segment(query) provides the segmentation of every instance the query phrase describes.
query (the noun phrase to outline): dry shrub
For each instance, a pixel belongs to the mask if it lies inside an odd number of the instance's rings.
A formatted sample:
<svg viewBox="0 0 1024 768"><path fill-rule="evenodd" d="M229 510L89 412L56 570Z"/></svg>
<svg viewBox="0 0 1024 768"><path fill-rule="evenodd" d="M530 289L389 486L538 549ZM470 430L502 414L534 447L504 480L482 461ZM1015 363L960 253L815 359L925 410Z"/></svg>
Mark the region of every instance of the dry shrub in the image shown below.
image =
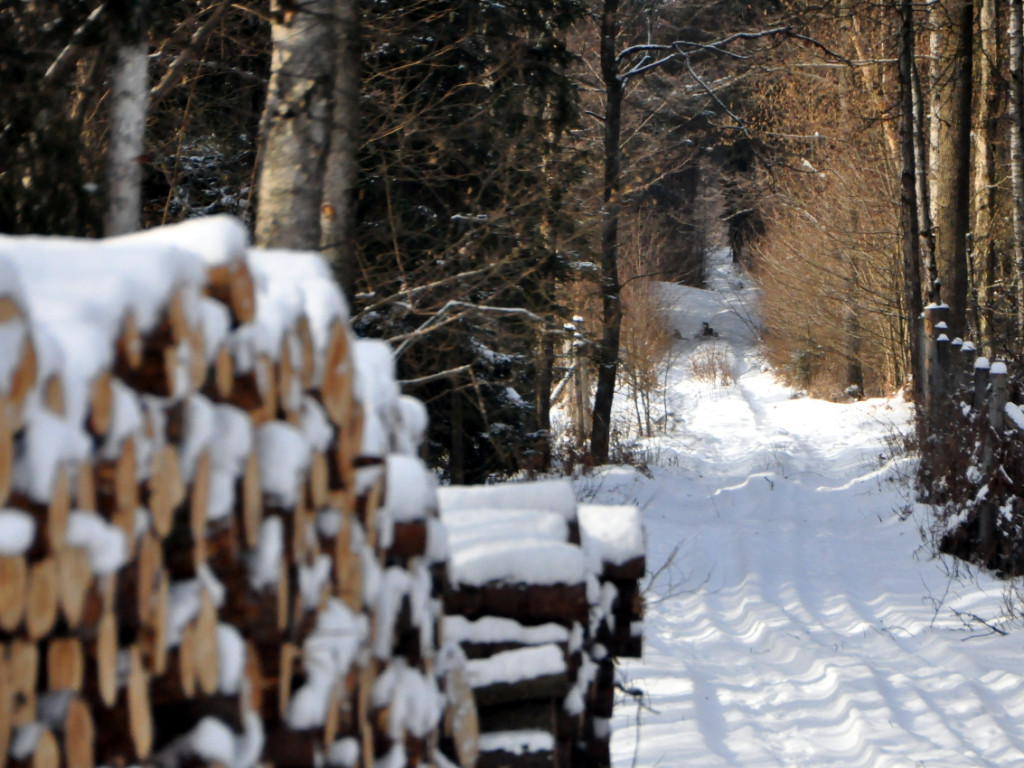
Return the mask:
<svg viewBox="0 0 1024 768"><path fill-rule="evenodd" d="M882 63L856 69L819 67L808 61L807 66L787 68L767 77L761 92L761 128L777 137L774 174L762 182L765 234L754 244L754 267L763 289L764 338L771 364L794 385L820 396L832 396L855 384L871 395L898 389L903 380L905 339L901 308L902 277L899 244L898 138L894 122L871 118L889 108L894 78ZM884 59L889 53L885 36L886 12L882 7L859 18L857 27L824 21L814 36L843 51L857 47L858 57Z"/></svg>
<svg viewBox="0 0 1024 768"><path fill-rule="evenodd" d="M690 373L693 379L710 386L719 387L731 386L737 380L734 364L726 346L718 342L709 342L701 345L691 356L689 360Z"/></svg>
<svg viewBox="0 0 1024 768"><path fill-rule="evenodd" d="M623 315L620 344L620 380L628 385L637 422L638 432L642 435L653 436L656 419L652 411L658 395L664 391L664 377L670 361L674 338L673 330L662 302L658 283L641 279L626 285L622 293Z"/></svg>

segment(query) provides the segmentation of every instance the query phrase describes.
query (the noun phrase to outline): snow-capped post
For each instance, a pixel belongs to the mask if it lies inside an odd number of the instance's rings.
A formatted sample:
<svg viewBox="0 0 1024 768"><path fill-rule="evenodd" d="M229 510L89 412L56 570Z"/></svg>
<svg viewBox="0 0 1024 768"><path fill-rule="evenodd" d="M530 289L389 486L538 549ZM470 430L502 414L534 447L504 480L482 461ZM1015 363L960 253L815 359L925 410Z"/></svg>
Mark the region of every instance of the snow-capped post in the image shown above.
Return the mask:
<svg viewBox="0 0 1024 768"><path fill-rule="evenodd" d="M935 409L939 407L938 402L941 401L943 389L941 379L943 375L938 358L937 341L940 335L945 335L947 327L946 322L949 311L948 305L940 304L932 304L925 308L923 328L924 336L925 374L924 379L925 411L933 422L936 415Z"/></svg>
<svg viewBox="0 0 1024 768"><path fill-rule="evenodd" d="M1002 437L1005 418L1005 411L1007 400L1007 390L1008 370L1005 362L998 361L993 363L990 371L991 389L988 414L990 426L997 436Z"/></svg>
<svg viewBox="0 0 1024 768"><path fill-rule="evenodd" d="M1004 436L1005 409L1007 400L1007 368L1004 362L997 361L992 364L989 372L990 386L987 417L990 428L984 437L982 456L982 470L985 477L992 477L994 457L998 446L1002 443ZM994 501L986 497L978 506L978 535L979 551L982 557L987 558L991 556L996 539L996 516L997 506Z"/></svg>
<svg viewBox="0 0 1024 768"><path fill-rule="evenodd" d="M961 343L957 364L957 383L958 389L964 389L971 385L973 380L974 363L977 357L977 349L974 343L969 341L965 341Z"/></svg>
<svg viewBox="0 0 1024 768"><path fill-rule="evenodd" d="M977 358L974 363L974 375L973 379L974 385L973 404L973 408L976 412L980 412L984 406L988 392L990 365L988 358L982 356Z"/></svg>

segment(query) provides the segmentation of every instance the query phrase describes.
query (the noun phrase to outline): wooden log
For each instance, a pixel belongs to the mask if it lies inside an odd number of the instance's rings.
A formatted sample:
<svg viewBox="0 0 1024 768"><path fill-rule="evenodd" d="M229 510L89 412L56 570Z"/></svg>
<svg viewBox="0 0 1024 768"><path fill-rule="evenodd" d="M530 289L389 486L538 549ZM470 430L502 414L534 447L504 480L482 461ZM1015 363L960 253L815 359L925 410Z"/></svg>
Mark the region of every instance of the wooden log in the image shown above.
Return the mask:
<svg viewBox="0 0 1024 768"><path fill-rule="evenodd" d="M12 693L13 708L11 715L11 726L18 727L34 721L37 717L36 706L40 663L38 645L33 642L18 639L10 644L8 650L10 689Z"/></svg>
<svg viewBox="0 0 1024 768"><path fill-rule="evenodd" d="M46 645L46 688L51 691L66 690L78 691L82 689L85 673L85 658L81 642L76 636L50 638Z"/></svg>
<svg viewBox="0 0 1024 768"><path fill-rule="evenodd" d="M203 389L212 370L207 361L206 356L203 328L201 324L197 324L189 329L187 339L183 343L187 349L189 389L193 392L197 392Z"/></svg>
<svg viewBox="0 0 1024 768"><path fill-rule="evenodd" d="M28 576L28 589L25 608L25 629L27 637L31 640L37 641L50 633L56 623L59 601L57 562L55 557L51 556L31 564Z"/></svg>
<svg viewBox="0 0 1024 768"><path fill-rule="evenodd" d="M7 420L12 432L18 432L24 425L24 405L29 395L35 388L39 374L36 349L31 334L26 331L18 355L18 361L11 372L11 376L5 396L5 404L7 408Z"/></svg>
<svg viewBox="0 0 1024 768"><path fill-rule="evenodd" d="M276 374L272 360L267 355L260 355L255 360L251 368L243 371L239 368L237 359L234 361L235 373L230 397L226 401L247 412L256 427L275 418L277 410Z"/></svg>
<svg viewBox="0 0 1024 768"><path fill-rule="evenodd" d="M211 467L209 451L204 449L198 460L189 491L189 523L197 562L206 561L206 535Z"/></svg>
<svg viewBox="0 0 1024 768"><path fill-rule="evenodd" d="M347 491L351 494L353 504L355 499L355 465L357 452L350 436L351 427L340 426L336 431L329 446L328 479L329 490L333 492L338 491Z"/></svg>
<svg viewBox="0 0 1024 768"><path fill-rule="evenodd" d="M143 356L143 344L136 319L133 311L128 309L122 319L119 335L115 343L115 354L114 371L132 371L141 367Z"/></svg>
<svg viewBox="0 0 1024 768"><path fill-rule="evenodd" d="M143 499L149 509L154 532L162 539L170 533L175 510L185 501L187 490L181 475L178 450L173 444L166 444L157 450L154 454L150 475L143 488Z"/></svg>
<svg viewBox="0 0 1024 768"><path fill-rule="evenodd" d="M0 392L0 506L5 505L10 495L13 478L14 453L13 434L8 413L9 408L7 398Z"/></svg>
<svg viewBox="0 0 1024 768"><path fill-rule="evenodd" d="M70 700L64 722L62 743L65 768L95 768L95 725L91 709L87 702L81 697L75 696Z"/></svg>
<svg viewBox="0 0 1024 768"><path fill-rule="evenodd" d="M49 728L41 727L30 752L24 754L20 752L10 754L7 765L11 768L60 768L61 764L59 743L55 735Z"/></svg>
<svg viewBox="0 0 1024 768"><path fill-rule="evenodd" d="M81 624L86 602L93 587L92 569L89 563L89 556L86 551L77 547L68 547L56 556L57 566L57 601L63 621L68 628L74 630Z"/></svg>
<svg viewBox="0 0 1024 768"><path fill-rule="evenodd" d="M307 316L302 314L297 321L295 331L297 337L300 356L298 371L302 391L308 391L314 387L315 366L315 351L311 326Z"/></svg>
<svg viewBox="0 0 1024 768"><path fill-rule="evenodd" d="M193 649L194 666L198 693L208 696L216 694L219 680L217 635L216 631L218 619L217 609L208 590L202 589L200 612L194 623Z"/></svg>
<svg viewBox="0 0 1024 768"><path fill-rule="evenodd" d="M242 687L248 697L248 710L259 713L263 711L264 703L264 692L268 682L263 678L260 653L256 644L251 638L246 640L246 661L244 671L246 684Z"/></svg>
<svg viewBox="0 0 1024 768"><path fill-rule="evenodd" d="M153 597L157 580L164 571L162 543L153 531L148 531L140 537L136 557L123 566L119 573L115 606L120 622L122 634L129 632L135 634L148 625L154 606Z"/></svg>
<svg viewBox="0 0 1024 768"><path fill-rule="evenodd" d="M393 542L388 555L406 559L421 556L426 553L427 539L427 523L424 519L419 521L400 522L394 524Z"/></svg>
<svg viewBox="0 0 1024 768"><path fill-rule="evenodd" d="M88 700L96 700L109 708L114 705L117 695L118 624L116 614L111 610L106 610L98 621L95 637L88 644L86 659L86 671L83 689Z"/></svg>
<svg viewBox="0 0 1024 768"><path fill-rule="evenodd" d="M134 538L134 514L139 505L139 492L136 477L136 457L134 437L128 437L123 442L117 458L109 461L99 461L94 468L98 510L112 522L120 521L122 529L127 525L119 513L129 509L131 513L131 523L125 531L127 541L131 542Z"/></svg>
<svg viewBox="0 0 1024 768"><path fill-rule="evenodd" d="M92 435L102 437L108 433L112 422L114 397L111 371L102 371L91 381L89 389L89 405L86 426Z"/></svg>
<svg viewBox="0 0 1024 768"><path fill-rule="evenodd" d="M42 392L42 403L48 410L55 414L62 416L66 415L65 408L65 400L63 380L59 373L51 373L44 381L41 388Z"/></svg>
<svg viewBox="0 0 1024 768"><path fill-rule="evenodd" d="M316 511L329 504L329 475L328 458L324 453L314 450L311 455L311 461L306 490L311 508Z"/></svg>
<svg viewBox="0 0 1024 768"><path fill-rule="evenodd" d="M98 511L97 495L95 483L95 469L91 457L76 467L74 495L74 505L76 509L91 511Z"/></svg>
<svg viewBox="0 0 1024 768"><path fill-rule="evenodd" d="M213 361L210 365L208 376L203 391L212 402L227 402L231 400L235 379L234 361L229 348L226 344L221 344L216 350Z"/></svg>
<svg viewBox="0 0 1024 768"><path fill-rule="evenodd" d="M293 681L298 666L301 660L301 649L292 642L283 642L280 647L280 659L277 683L277 713L279 718L284 719L287 713L288 705L291 698Z"/></svg>
<svg viewBox="0 0 1024 768"><path fill-rule="evenodd" d="M0 645L0 756L6 756L9 750L11 734L14 726L13 719L15 707L15 694L11 664L8 654L8 649L6 645Z"/></svg>
<svg viewBox="0 0 1024 768"><path fill-rule="evenodd" d="M28 564L23 556L0 556L0 630L9 633L14 631L22 622L25 612L28 578Z"/></svg>
<svg viewBox="0 0 1024 768"><path fill-rule="evenodd" d="M602 563L602 571L600 577L602 581L626 581L631 580L635 581L643 578L646 572L646 562L644 556L639 556L620 564L605 562Z"/></svg>
<svg viewBox="0 0 1024 768"><path fill-rule="evenodd" d="M479 741L480 727L479 714L473 691L466 678L465 669L457 665L452 665L445 678L445 688L448 704L445 710L442 730L443 734L452 740L459 764L463 766L476 765L479 754Z"/></svg>
<svg viewBox="0 0 1024 768"><path fill-rule="evenodd" d="M589 607L587 602L585 585L547 585L501 584L495 583L481 587L455 586L448 588L444 595L445 613L458 614L474 619L487 615L514 618L525 624L538 624L550 621L571 627L574 622L587 623Z"/></svg>
<svg viewBox="0 0 1024 768"><path fill-rule="evenodd" d="M375 659L371 659L358 670L357 711L356 715L358 731L361 737L361 754L363 762L363 768L372 768L375 754L374 733L371 723L371 700L373 684L380 671L380 662Z"/></svg>
<svg viewBox="0 0 1024 768"><path fill-rule="evenodd" d="M167 652L163 672L153 677L150 687L152 701L159 703L184 699L194 699L197 695L197 678L194 653L194 623L186 626L178 644Z"/></svg>
<svg viewBox="0 0 1024 768"><path fill-rule="evenodd" d="M236 499L240 509L241 527L246 547L251 548L256 547L259 541L259 533L263 518L263 501L259 470L258 457L254 449L250 454L246 461L245 471L239 480L236 490Z"/></svg>
<svg viewBox="0 0 1024 768"><path fill-rule="evenodd" d="M518 730L541 730L554 733L558 726L560 702L554 699L539 701L518 701L479 708L479 732L488 732Z"/></svg>
<svg viewBox="0 0 1024 768"><path fill-rule="evenodd" d="M190 321L188 306L192 302L188 294L189 289L185 286L176 286L172 291L167 304L162 313L157 327L146 336L146 343L163 346L169 343L176 344L188 339L193 330Z"/></svg>
<svg viewBox="0 0 1024 768"><path fill-rule="evenodd" d="M342 529L337 537L334 553L334 565L335 589L339 597L352 611L357 613L363 611L363 571L360 554L352 543L352 527L355 519L350 515L345 515Z"/></svg>
<svg viewBox="0 0 1024 768"><path fill-rule="evenodd" d="M300 373L296 367L299 363L293 359L293 348L297 351L297 342L290 333L286 332L283 336L276 368L276 387L278 400L277 409L278 417L294 425L298 425L302 403L302 389L300 379Z"/></svg>
<svg viewBox="0 0 1024 768"><path fill-rule="evenodd" d="M377 464L360 468L360 473L374 476L366 484L366 491L356 497L356 514L366 532L367 539L370 545L376 550L377 546L378 532L376 522L376 516L383 499L385 485L384 466Z"/></svg>
<svg viewBox="0 0 1024 768"><path fill-rule="evenodd" d="M347 327L337 319L330 329L325 355L322 380L320 386L319 397L330 420L336 425L346 425L350 422L353 408L352 363L350 354Z"/></svg>
<svg viewBox="0 0 1024 768"><path fill-rule="evenodd" d="M153 725L149 694L149 678L142 664L141 653L136 645L127 649L128 666L126 684L117 694L115 702L105 711L98 713L103 725L96 733L96 754L101 763L109 765L120 765L144 762L150 757L153 744Z"/></svg>
<svg viewBox="0 0 1024 768"><path fill-rule="evenodd" d="M144 653L144 658L148 658L150 674L154 676L159 676L166 673L168 658L167 638L168 634L169 608L169 591L170 579L165 571L161 571L157 580L152 600L152 606L149 623L140 638L141 647Z"/></svg>
<svg viewBox="0 0 1024 768"><path fill-rule="evenodd" d="M564 697L569 692L570 681L566 672L542 675L526 680L504 683L495 683L490 685L474 688L474 695L478 707L482 709L490 706L519 701L539 701Z"/></svg>
<svg viewBox="0 0 1024 768"><path fill-rule="evenodd" d="M198 567L205 562L206 552L205 531L202 539L197 539L193 531L191 511L184 509L173 517L171 530L162 541L164 557L164 566L171 579L176 581L195 577Z"/></svg>
<svg viewBox="0 0 1024 768"><path fill-rule="evenodd" d="M65 545L68 516L71 508L71 494L67 467L59 466L54 476L54 484L47 502L39 502L22 493L13 493L8 502L10 506L28 512L36 521L36 540L28 553L32 556L38 557L43 555L59 553Z"/></svg>
<svg viewBox="0 0 1024 768"><path fill-rule="evenodd" d="M163 397L169 397L176 394L180 353L177 345L143 347L138 365L134 367L123 365L116 366L113 373L127 385L138 392Z"/></svg>
<svg viewBox="0 0 1024 768"><path fill-rule="evenodd" d="M227 306L235 325L251 323L255 320L256 305L254 283L247 265L244 261L237 261L229 264L210 267L207 271L205 290L206 294Z"/></svg>

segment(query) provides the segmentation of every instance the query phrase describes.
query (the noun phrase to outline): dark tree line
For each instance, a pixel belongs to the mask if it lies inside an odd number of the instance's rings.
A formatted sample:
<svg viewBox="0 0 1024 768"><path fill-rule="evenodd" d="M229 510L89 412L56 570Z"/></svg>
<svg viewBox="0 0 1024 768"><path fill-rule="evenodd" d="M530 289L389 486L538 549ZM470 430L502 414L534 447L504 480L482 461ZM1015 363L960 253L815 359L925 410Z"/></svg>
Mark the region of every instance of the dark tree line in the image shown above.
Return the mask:
<svg viewBox="0 0 1024 768"><path fill-rule="evenodd" d="M0 231L94 236L227 210L250 223L258 245L321 249L329 256L349 294L358 330L392 341L406 387L431 407L431 456L455 480L481 481L492 475L546 468L551 458L550 398L572 363L596 369L597 391L589 456L596 464L607 460L612 437L611 406L618 382L621 250L654 277L700 281L707 223L702 200L716 184L726 188L724 211L737 244L758 214L736 179L750 174L755 140L739 115L750 103L743 73L783 29L769 18L780 10L774 3L547 0L483 3L452 0L374 1L64 0L52 3L13 2L0 6L0 153ZM593 342L571 350L567 321L586 313ZM633 253L644 238L665 243L658 255ZM638 222L660 234L640 237Z"/></svg>

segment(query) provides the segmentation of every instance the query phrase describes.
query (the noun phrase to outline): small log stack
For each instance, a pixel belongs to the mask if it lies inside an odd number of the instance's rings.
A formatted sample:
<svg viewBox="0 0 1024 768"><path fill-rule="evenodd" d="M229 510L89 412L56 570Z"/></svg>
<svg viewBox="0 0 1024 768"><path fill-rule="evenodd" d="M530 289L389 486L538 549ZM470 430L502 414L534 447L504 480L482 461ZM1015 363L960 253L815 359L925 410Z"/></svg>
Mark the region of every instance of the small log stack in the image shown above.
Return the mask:
<svg viewBox="0 0 1024 768"><path fill-rule="evenodd" d="M418 455L428 422L423 404L400 393L388 344L353 337L344 300L319 254L251 249L243 225L227 217L211 217L104 241L0 236L0 753L11 766L91 768L97 765L343 766L349 768L498 765L501 753L538 757L558 765L606 763L613 653L639 652L637 579L643 570L642 547L630 556L596 544L606 526L588 526L566 484L534 484L534 491L464 496L477 522L442 525L435 479ZM488 568L463 545L524 524L535 530L533 561L551 562L546 580ZM525 750L502 735L516 728L529 744Z"/></svg>
<svg viewBox="0 0 1024 768"><path fill-rule="evenodd" d="M446 641L456 641L467 658L467 679L475 694L481 732L478 742L480 768L532 768L536 766L610 766L609 743L615 680L614 656L640 656L642 604L638 583L645 570L643 537L638 512L632 507L578 505L568 481L553 480L485 487L441 488L441 517L450 534L450 554L443 629Z"/></svg>

